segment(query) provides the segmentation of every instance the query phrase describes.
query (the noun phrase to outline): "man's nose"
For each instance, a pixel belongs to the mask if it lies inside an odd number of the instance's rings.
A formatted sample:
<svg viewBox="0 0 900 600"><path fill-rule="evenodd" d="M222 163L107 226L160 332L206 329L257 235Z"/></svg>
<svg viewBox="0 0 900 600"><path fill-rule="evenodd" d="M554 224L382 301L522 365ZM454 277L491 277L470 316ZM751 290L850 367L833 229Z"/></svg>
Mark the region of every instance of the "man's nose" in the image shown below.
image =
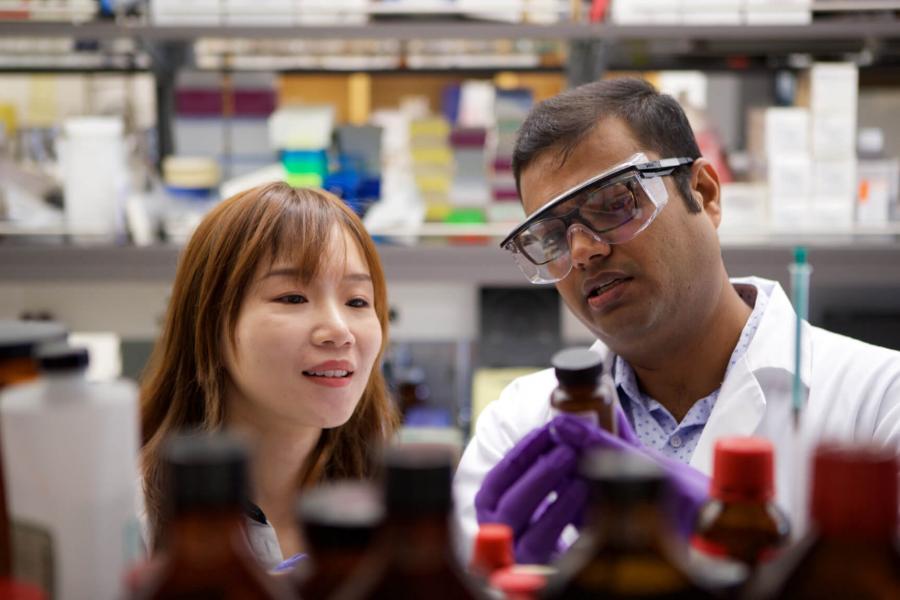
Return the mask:
<svg viewBox="0 0 900 600"><path fill-rule="evenodd" d="M593 232L583 225L575 224L568 229L567 233L570 251L573 267L578 268L583 268L588 265L593 257L598 256L604 257L609 255L611 251L611 245L598 239Z"/></svg>

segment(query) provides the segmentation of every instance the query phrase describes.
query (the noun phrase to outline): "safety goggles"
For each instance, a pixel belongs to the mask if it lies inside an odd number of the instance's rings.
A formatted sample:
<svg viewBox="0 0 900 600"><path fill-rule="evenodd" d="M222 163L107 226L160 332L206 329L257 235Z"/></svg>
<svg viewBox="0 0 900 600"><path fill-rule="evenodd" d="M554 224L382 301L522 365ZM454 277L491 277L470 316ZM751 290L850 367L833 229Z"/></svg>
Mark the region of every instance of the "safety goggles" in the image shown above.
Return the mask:
<svg viewBox="0 0 900 600"><path fill-rule="evenodd" d="M661 177L669 175L679 167L692 164L694 159L685 157L648 161L644 154L638 153L626 161L572 188L549 201L509 234L499 245L512 253L518 266L532 283L553 283L566 277L572 269L571 249L571 236L577 232L586 233L598 241L610 244L621 244L631 240L649 226L668 201L668 193Z"/></svg>

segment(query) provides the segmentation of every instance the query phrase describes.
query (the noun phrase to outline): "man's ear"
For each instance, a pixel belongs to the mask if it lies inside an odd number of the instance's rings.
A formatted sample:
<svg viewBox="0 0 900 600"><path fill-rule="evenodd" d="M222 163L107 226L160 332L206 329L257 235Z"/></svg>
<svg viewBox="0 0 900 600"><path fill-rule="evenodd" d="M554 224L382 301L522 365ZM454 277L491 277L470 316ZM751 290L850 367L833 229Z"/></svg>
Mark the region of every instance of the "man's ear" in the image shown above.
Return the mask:
<svg viewBox="0 0 900 600"><path fill-rule="evenodd" d="M691 167L691 191L695 204L700 207L716 228L720 225L722 216L721 201L721 188L718 174L710 162L703 158L698 158Z"/></svg>

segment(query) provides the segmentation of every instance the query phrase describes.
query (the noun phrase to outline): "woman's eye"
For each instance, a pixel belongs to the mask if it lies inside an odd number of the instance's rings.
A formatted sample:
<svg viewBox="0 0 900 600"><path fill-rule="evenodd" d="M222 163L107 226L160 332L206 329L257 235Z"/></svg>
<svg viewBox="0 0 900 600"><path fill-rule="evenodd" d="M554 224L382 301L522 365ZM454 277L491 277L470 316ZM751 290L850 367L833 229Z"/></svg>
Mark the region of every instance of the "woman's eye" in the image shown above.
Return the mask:
<svg viewBox="0 0 900 600"><path fill-rule="evenodd" d="M276 299L277 302L288 304L299 304L307 302L307 299L303 296L299 294L287 294Z"/></svg>
<svg viewBox="0 0 900 600"><path fill-rule="evenodd" d="M369 302L363 298L355 298L348 301L347 305L356 308L365 308L369 306Z"/></svg>

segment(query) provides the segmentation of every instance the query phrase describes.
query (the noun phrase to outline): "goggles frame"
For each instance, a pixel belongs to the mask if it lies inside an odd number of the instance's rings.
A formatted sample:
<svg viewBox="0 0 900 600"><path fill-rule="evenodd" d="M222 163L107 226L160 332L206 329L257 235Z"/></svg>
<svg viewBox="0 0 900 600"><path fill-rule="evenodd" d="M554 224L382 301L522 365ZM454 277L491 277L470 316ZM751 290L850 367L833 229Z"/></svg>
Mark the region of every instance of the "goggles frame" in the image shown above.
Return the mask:
<svg viewBox="0 0 900 600"><path fill-rule="evenodd" d="M538 274L530 275L520 261L519 255L538 270L544 265L557 259L550 259L541 263L536 262L521 245L523 234L540 222L561 219L566 223L567 230L573 227L588 229L595 238L600 240L599 235L626 225L630 219L612 227L599 231L579 216L572 216L571 213L580 211L580 205L562 215L552 214L554 209L592 188L602 189L607 184L612 184L633 177L653 204L655 211L644 225L638 229L629 241L649 225L667 201L667 196L657 200L640 181L663 177L672 174L677 168L694 163L696 159L688 157L679 157L648 161L642 152L632 156L626 161L580 183L558 195L547 202L508 234L500 244L501 248L514 254L516 259L527 278L534 283L552 283L566 276L549 279ZM607 241L607 243L625 243Z"/></svg>

